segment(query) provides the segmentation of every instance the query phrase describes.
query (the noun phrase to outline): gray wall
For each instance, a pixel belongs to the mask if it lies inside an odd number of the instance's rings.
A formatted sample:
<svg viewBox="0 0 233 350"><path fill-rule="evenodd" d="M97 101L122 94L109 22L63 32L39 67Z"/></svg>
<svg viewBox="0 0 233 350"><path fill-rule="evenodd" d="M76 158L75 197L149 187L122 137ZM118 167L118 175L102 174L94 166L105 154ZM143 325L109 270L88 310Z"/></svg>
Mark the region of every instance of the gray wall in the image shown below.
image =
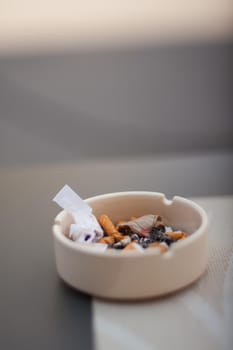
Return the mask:
<svg viewBox="0 0 233 350"><path fill-rule="evenodd" d="M69 52L20 57L0 57L0 165L29 164L40 162L71 161L109 156L125 157L163 154L170 153L229 150L233 149L232 127L233 105L232 99L233 87L232 71L233 53L233 42L161 47L150 47L109 51Z"/></svg>

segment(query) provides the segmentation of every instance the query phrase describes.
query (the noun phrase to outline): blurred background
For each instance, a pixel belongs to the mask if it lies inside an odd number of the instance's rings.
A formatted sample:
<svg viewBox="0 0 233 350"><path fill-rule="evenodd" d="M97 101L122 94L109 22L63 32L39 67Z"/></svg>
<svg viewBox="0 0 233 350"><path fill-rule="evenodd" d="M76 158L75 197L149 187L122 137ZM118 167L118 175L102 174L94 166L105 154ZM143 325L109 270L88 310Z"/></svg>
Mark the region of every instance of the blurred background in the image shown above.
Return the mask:
<svg viewBox="0 0 233 350"><path fill-rule="evenodd" d="M149 0L138 1L90 0L10 1L0 0L0 171L4 179L10 179L9 175L27 171L27 182L37 174L37 180L43 179L41 186L49 180L58 186L68 181L77 183L83 195L119 190L140 189L163 191L171 195L176 193L195 196L207 195L232 194L233 158L233 0L179 0L172 2Z"/></svg>

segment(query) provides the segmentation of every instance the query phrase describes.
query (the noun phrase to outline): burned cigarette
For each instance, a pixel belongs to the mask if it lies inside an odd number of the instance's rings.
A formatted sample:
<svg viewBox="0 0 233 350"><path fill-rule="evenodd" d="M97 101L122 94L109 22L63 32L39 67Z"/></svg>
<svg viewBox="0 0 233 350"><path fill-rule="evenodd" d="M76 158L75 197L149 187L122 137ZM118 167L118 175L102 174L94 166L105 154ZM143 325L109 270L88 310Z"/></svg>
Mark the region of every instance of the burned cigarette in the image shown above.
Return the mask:
<svg viewBox="0 0 233 350"><path fill-rule="evenodd" d="M113 248L118 249L122 249L128 245L129 243L130 245L131 239L129 236L124 236L124 238L118 242L114 244L113 243Z"/></svg>
<svg viewBox="0 0 233 350"><path fill-rule="evenodd" d="M162 253L163 253L167 252L168 248L169 247L165 244L167 243L162 242L162 243L155 242L155 243L150 244L150 247L155 248L159 248L161 252Z"/></svg>
<svg viewBox="0 0 233 350"><path fill-rule="evenodd" d="M167 235L173 239L176 240L184 239L188 236L187 233L183 232L179 231L181 232L176 231L178 232L173 231L171 232L166 232L166 236Z"/></svg>
<svg viewBox="0 0 233 350"><path fill-rule="evenodd" d="M144 251L142 247L138 244L134 242L129 243L125 248L124 246L123 251L130 251L134 250L132 251L137 250L142 252Z"/></svg>
<svg viewBox="0 0 233 350"><path fill-rule="evenodd" d="M107 236L109 237L104 237L99 240L98 243L104 243L110 245L112 245L115 241L113 236Z"/></svg>
<svg viewBox="0 0 233 350"><path fill-rule="evenodd" d="M107 215L101 215L98 220L105 233L110 236L114 235L115 234L119 233L111 220Z"/></svg>

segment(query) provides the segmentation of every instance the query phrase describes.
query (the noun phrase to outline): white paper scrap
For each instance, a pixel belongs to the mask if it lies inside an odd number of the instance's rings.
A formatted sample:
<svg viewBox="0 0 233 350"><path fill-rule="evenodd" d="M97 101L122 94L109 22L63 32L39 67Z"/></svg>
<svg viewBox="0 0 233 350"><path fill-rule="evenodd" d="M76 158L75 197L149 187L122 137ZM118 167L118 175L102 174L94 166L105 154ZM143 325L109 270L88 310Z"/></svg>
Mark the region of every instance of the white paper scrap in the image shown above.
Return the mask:
<svg viewBox="0 0 233 350"><path fill-rule="evenodd" d="M75 192L67 185L65 185L57 194L53 199L53 201L57 203L61 208L66 209L66 210L71 212L80 211L88 213L92 213L92 208L85 203L79 195Z"/></svg>
<svg viewBox="0 0 233 350"><path fill-rule="evenodd" d="M96 218L92 213L92 208L85 203L68 185L65 185L58 193L54 198L53 201L57 203L61 207L72 214L75 224L71 224L70 228L69 237L73 240L79 242L97 242L103 235L103 231Z"/></svg>
<svg viewBox="0 0 233 350"><path fill-rule="evenodd" d="M98 230L97 231L94 227L88 226L81 225L83 226L81 226L77 224L71 224L70 229L69 236L73 241L82 242L97 242L103 235L102 231Z"/></svg>

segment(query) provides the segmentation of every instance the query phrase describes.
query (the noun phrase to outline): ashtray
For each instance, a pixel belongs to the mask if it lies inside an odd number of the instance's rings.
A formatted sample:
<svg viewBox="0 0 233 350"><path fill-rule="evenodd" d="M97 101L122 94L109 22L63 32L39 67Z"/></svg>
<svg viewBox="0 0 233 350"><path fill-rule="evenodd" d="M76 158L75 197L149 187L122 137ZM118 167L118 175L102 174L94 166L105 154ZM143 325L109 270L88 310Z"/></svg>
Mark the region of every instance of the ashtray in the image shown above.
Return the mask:
<svg viewBox="0 0 233 350"><path fill-rule="evenodd" d="M198 279L206 269L208 254L207 236L208 232L208 220L207 215L203 209L193 201L176 195L172 200L167 199L163 193L153 192L131 191L133 192L120 192L100 195L84 200L92 209L96 217L105 213L115 222L126 219L132 215L139 216L154 213L161 215L165 218L168 225L188 233L188 238L172 245L164 255L157 249L147 249L142 253L138 251L130 251L123 253L113 250L103 251L91 248L90 244L75 244L67 238L65 234L73 222L72 215L64 209L56 216L53 229L56 265L59 276L69 285L81 291L97 297L116 299L139 299L155 297L170 293L185 287Z"/></svg>

